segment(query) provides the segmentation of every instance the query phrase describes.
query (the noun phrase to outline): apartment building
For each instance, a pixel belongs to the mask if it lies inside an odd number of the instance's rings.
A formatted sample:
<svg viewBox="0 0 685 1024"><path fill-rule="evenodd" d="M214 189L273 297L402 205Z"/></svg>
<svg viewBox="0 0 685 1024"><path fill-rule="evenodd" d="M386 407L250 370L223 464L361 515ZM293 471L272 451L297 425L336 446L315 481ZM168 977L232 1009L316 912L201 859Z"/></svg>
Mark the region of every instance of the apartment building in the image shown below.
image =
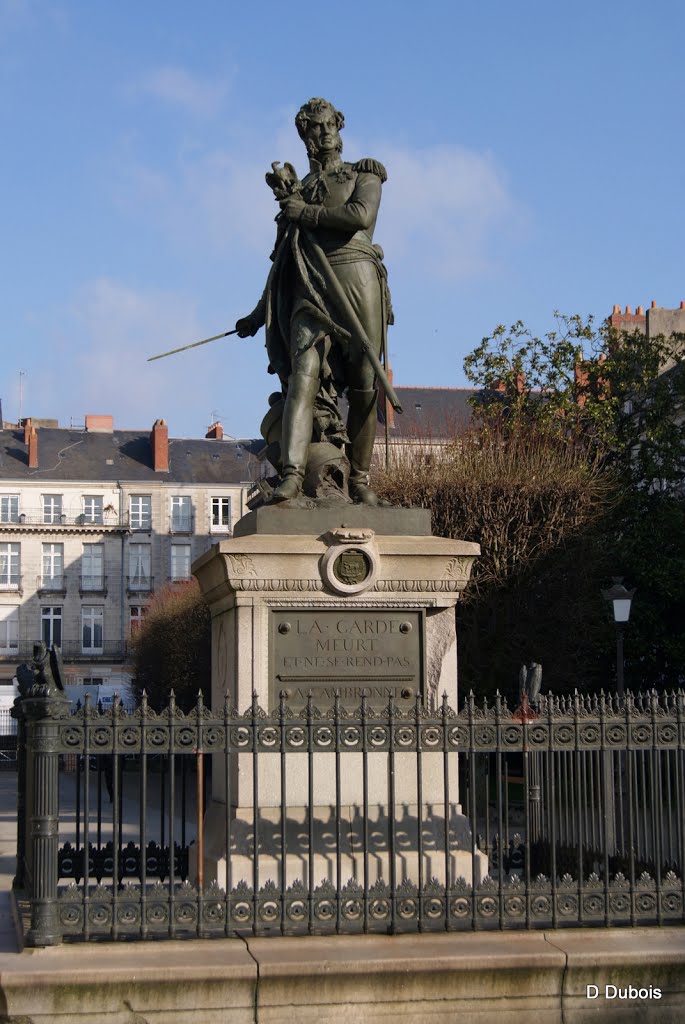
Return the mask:
<svg viewBox="0 0 685 1024"><path fill-rule="evenodd" d="M30 657L35 640L61 645L69 684L113 684L125 687L132 675L129 638L143 617L152 594L166 584L190 579L192 561L218 540L231 534L235 522L245 513L248 490L264 470L256 455L264 442L227 440L217 422L202 439L170 438L166 421L157 419L150 431L115 430L111 416L86 416L85 429L66 429L25 420L21 429L0 429L0 682L11 682L17 663Z"/></svg>

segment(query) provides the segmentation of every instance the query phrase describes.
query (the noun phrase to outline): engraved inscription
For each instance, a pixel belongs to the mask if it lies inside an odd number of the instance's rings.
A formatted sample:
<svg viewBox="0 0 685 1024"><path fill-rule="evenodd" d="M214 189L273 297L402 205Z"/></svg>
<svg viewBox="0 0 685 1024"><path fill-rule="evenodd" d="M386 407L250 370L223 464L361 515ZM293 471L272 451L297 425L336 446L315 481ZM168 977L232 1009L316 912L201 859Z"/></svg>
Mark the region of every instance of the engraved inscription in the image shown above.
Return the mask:
<svg viewBox="0 0 685 1024"><path fill-rule="evenodd" d="M272 610L271 635L271 695L273 703L277 703L281 691L287 692L289 704L302 704L311 690L314 699L333 699L337 690L344 702L358 704L365 692L371 704L386 703L390 697L398 701L413 700L416 694L423 692L423 647L422 612L413 609L381 610L290 610Z"/></svg>

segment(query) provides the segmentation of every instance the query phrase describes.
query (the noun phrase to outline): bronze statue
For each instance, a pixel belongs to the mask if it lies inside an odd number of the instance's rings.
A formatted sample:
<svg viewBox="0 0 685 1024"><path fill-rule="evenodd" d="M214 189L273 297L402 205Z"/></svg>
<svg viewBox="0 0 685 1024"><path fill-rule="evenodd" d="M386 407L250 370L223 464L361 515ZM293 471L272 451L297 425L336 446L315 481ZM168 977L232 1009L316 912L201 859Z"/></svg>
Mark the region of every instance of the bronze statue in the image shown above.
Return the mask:
<svg viewBox="0 0 685 1024"><path fill-rule="evenodd" d="M386 358L386 332L392 313L382 249L372 241L386 173L383 165L371 158L349 163L341 159L344 115L325 100L316 97L301 107L294 121L309 155L310 171L300 182L292 165L274 163L266 179L280 204L272 268L261 300L249 315L237 321L236 330L241 337L253 336L265 325L269 369L281 379L282 395L272 396L272 419L280 418L278 434L280 482L271 495L272 502L300 497L311 456L312 442L324 441L342 456L343 447L349 463L348 494L353 501L375 506L380 501L369 485L369 470L376 432L378 377L395 409L402 411L379 359ZM342 425L336 399L345 390L349 410L346 425Z"/></svg>
<svg viewBox="0 0 685 1024"><path fill-rule="evenodd" d="M533 659L527 667L523 662L519 672L519 686L518 690L519 702L522 703L525 694L530 705L536 706L539 702L542 678L542 666Z"/></svg>
<svg viewBox="0 0 685 1024"><path fill-rule="evenodd" d="M31 664L23 663L17 667L16 674L20 696L27 697L36 692L34 688L43 689L46 695L52 697L60 696L64 697L64 673L61 649L59 646L48 647L42 640L33 644L33 656Z"/></svg>

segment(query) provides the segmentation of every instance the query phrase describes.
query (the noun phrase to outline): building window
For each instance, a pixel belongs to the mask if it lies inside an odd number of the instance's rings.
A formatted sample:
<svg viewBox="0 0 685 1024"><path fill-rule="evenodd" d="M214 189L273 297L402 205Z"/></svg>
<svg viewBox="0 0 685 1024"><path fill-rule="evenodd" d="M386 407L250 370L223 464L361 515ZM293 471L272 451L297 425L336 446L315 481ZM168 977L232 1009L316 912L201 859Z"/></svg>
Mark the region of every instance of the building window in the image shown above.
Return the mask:
<svg viewBox="0 0 685 1024"><path fill-rule="evenodd" d="M83 500L83 523L98 524L103 524L103 497L100 495L84 495Z"/></svg>
<svg viewBox="0 0 685 1024"><path fill-rule="evenodd" d="M229 531L231 527L231 498L227 496L214 496L211 500L211 523L212 531Z"/></svg>
<svg viewBox="0 0 685 1024"><path fill-rule="evenodd" d="M81 590L90 590L101 591L104 586L104 544L83 544L82 563Z"/></svg>
<svg viewBox="0 0 685 1024"><path fill-rule="evenodd" d="M17 652L18 648L18 635L19 613L18 607L0 606L0 652L5 653Z"/></svg>
<svg viewBox="0 0 685 1024"><path fill-rule="evenodd" d="M85 606L82 609L82 653L102 653L103 649L103 607Z"/></svg>
<svg viewBox="0 0 685 1024"><path fill-rule="evenodd" d="M145 606L130 606L129 625L129 634L132 636L140 629L147 610Z"/></svg>
<svg viewBox="0 0 685 1024"><path fill-rule="evenodd" d="M17 543L0 543L0 589L19 589L20 581L20 545Z"/></svg>
<svg viewBox="0 0 685 1024"><path fill-rule="evenodd" d="M171 579L177 581L189 579L191 575L190 569L191 563L191 544L173 544L171 548Z"/></svg>
<svg viewBox="0 0 685 1024"><path fill-rule="evenodd" d="M134 543L129 545L129 570L128 579L129 589L144 590L151 590L151 546L147 544L140 544Z"/></svg>
<svg viewBox="0 0 685 1024"><path fill-rule="evenodd" d="M43 524L55 524L61 522L62 510L62 495L42 495L43 507Z"/></svg>
<svg viewBox="0 0 685 1024"><path fill-rule="evenodd" d="M192 529L192 509L190 496L172 496L171 501L171 532L182 533L190 533Z"/></svg>
<svg viewBox="0 0 685 1024"><path fill-rule="evenodd" d="M131 529L151 530L151 495L131 495L129 500L130 522Z"/></svg>
<svg viewBox="0 0 685 1024"><path fill-rule="evenodd" d="M4 494L0 496L0 523L14 523L18 522L19 514L19 495L14 495Z"/></svg>
<svg viewBox="0 0 685 1024"><path fill-rule="evenodd" d="M63 544L42 543L42 564L41 589L61 590L63 586L63 569L64 563Z"/></svg>
<svg viewBox="0 0 685 1024"><path fill-rule="evenodd" d="M62 642L62 606L45 606L41 608L41 627L42 639L47 646L61 646Z"/></svg>

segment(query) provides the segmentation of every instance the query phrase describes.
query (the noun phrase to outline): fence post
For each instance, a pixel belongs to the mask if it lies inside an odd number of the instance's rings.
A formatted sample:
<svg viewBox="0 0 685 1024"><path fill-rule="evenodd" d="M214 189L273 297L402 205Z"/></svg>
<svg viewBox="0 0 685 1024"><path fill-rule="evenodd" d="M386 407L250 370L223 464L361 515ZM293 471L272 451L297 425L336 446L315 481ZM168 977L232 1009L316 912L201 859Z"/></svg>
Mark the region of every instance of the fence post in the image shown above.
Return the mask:
<svg viewBox="0 0 685 1024"><path fill-rule="evenodd" d="M16 749L17 765L17 821L16 844L16 869L11 888L24 891L26 882L26 726L23 708L23 699L18 696L9 714L17 721L17 745Z"/></svg>
<svg viewBox="0 0 685 1024"><path fill-rule="evenodd" d="M27 945L34 946L56 945L62 942L57 900L59 829L59 731L60 721L69 716L69 705L63 694L51 696L46 686L35 685L21 704L26 721L26 752L29 799L26 851L28 892L31 908L31 924L26 937Z"/></svg>

